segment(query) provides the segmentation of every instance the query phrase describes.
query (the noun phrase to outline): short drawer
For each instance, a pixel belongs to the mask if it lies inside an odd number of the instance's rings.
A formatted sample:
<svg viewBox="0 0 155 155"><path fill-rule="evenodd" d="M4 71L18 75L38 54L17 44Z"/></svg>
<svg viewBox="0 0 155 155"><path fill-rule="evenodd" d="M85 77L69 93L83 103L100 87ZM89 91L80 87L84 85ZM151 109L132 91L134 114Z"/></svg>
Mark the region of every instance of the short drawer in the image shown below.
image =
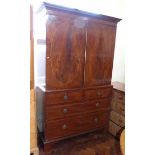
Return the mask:
<svg viewBox="0 0 155 155"><path fill-rule="evenodd" d="M45 97L46 103L45 103L46 105L55 104L61 103L72 102L77 102L82 100L83 96L83 91L81 90L78 90L74 91L66 91L56 92L58 91L54 92L47 92Z"/></svg>
<svg viewBox="0 0 155 155"><path fill-rule="evenodd" d="M118 102L114 100L112 100L111 105L111 109L116 112L124 116L125 114L125 104Z"/></svg>
<svg viewBox="0 0 155 155"><path fill-rule="evenodd" d="M98 111L102 109L103 110L110 110L110 100L107 98L104 99L96 100L78 103L65 104L64 106L64 104L60 105L55 105L49 106L44 109L46 109L45 112L45 119L48 120L63 118L73 115L76 115L80 113L85 113Z"/></svg>
<svg viewBox="0 0 155 155"><path fill-rule="evenodd" d="M114 136L116 136L119 131L120 131L121 127L117 125L111 121L109 123L109 132Z"/></svg>
<svg viewBox="0 0 155 155"><path fill-rule="evenodd" d="M113 122L121 127L124 127L125 125L125 118L121 115L114 111L111 111L110 116L110 120L114 121Z"/></svg>
<svg viewBox="0 0 155 155"><path fill-rule="evenodd" d="M86 100L95 99L99 98L110 97L112 94L112 86L108 87L95 89L89 89L84 91L84 96Z"/></svg>
<svg viewBox="0 0 155 155"><path fill-rule="evenodd" d="M108 118L109 113L101 112L97 112L99 113L93 113L83 115L79 115L77 116L64 119L58 120L53 121L46 123L45 128L45 137L47 140L51 140L56 138L60 138L66 136L68 136L76 134L83 132L89 131L90 130L99 128L104 127L105 124L107 124L109 119Z"/></svg>

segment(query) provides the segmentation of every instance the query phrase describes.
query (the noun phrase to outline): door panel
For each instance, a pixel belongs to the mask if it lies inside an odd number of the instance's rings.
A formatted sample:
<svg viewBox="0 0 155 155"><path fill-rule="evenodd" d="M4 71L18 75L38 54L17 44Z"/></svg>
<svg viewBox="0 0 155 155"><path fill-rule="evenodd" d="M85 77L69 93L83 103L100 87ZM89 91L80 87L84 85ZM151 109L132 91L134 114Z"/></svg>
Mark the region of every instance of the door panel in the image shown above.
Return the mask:
<svg viewBox="0 0 155 155"><path fill-rule="evenodd" d="M87 32L87 38L86 53L86 57L85 76L85 86L95 86L107 84L110 84L111 80L113 63L114 48L115 42L115 34L116 28L111 26L105 25L100 23L88 21Z"/></svg>
<svg viewBox="0 0 155 155"><path fill-rule="evenodd" d="M47 79L46 84L46 89L54 89L75 88L79 88L83 86L84 80L84 60L86 39L85 22L84 20L80 19L80 17L74 18L69 17L65 16L66 17L60 16L54 16L50 15L48 18L47 23L47 39L46 37L47 43L47 54L46 75Z"/></svg>

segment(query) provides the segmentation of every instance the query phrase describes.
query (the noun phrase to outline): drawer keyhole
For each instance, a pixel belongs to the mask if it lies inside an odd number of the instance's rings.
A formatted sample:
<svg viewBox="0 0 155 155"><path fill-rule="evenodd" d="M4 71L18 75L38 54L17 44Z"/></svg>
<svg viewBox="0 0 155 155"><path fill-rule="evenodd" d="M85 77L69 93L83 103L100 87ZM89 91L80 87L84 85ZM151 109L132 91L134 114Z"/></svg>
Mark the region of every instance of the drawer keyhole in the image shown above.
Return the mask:
<svg viewBox="0 0 155 155"><path fill-rule="evenodd" d="M97 117L94 119L95 123L97 123L98 122L98 118Z"/></svg>
<svg viewBox="0 0 155 155"><path fill-rule="evenodd" d="M99 91L97 91L97 95L100 96L101 94L101 92Z"/></svg>
<svg viewBox="0 0 155 155"><path fill-rule="evenodd" d="M96 107L100 107L98 106L100 105L97 101L96 106Z"/></svg>
<svg viewBox="0 0 155 155"><path fill-rule="evenodd" d="M66 129L67 127L67 125L65 123L62 127L62 129Z"/></svg>
<svg viewBox="0 0 155 155"><path fill-rule="evenodd" d="M64 113L67 113L68 111L67 107L66 109L65 107L63 110Z"/></svg>

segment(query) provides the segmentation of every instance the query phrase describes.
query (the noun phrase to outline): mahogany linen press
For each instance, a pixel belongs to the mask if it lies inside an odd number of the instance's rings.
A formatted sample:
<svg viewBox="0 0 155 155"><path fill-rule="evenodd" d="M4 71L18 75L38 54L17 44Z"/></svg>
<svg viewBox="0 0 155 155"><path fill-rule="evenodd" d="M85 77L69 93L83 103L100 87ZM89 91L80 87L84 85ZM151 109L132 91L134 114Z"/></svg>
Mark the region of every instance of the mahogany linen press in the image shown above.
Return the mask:
<svg viewBox="0 0 155 155"><path fill-rule="evenodd" d="M41 6L37 14L37 19L39 24L35 24L37 35L36 39L37 43L35 51L36 55L36 62L37 72L36 77L37 85L36 89L37 111L37 122L38 130L44 145L44 150L46 154L50 153L55 143L63 139L98 130L108 130L108 126L110 110L110 104L112 93L112 87L111 83L113 63L115 42L116 30L117 24L120 20L120 19L103 15L96 14L50 4L44 2Z"/></svg>

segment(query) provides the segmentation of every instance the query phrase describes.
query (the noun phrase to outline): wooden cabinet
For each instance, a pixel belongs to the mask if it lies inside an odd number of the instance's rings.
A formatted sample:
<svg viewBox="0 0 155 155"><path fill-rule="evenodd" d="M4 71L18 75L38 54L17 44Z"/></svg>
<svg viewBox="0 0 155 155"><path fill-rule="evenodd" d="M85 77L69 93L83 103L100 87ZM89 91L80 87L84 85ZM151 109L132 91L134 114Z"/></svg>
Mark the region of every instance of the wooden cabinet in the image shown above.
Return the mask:
<svg viewBox="0 0 155 155"><path fill-rule="evenodd" d="M37 38L36 59L37 65L38 67L36 76L37 82L36 92L37 100L37 110L38 128L44 144L44 149L47 154L52 148L53 144L60 140L99 129L107 128L108 126L110 111L110 104L112 93L112 89L111 80L113 61L115 41L116 29L117 23L121 19L102 15L98 15L86 12L53 5L44 2L38 14L38 20L43 24L35 24L40 26L44 33Z"/></svg>

